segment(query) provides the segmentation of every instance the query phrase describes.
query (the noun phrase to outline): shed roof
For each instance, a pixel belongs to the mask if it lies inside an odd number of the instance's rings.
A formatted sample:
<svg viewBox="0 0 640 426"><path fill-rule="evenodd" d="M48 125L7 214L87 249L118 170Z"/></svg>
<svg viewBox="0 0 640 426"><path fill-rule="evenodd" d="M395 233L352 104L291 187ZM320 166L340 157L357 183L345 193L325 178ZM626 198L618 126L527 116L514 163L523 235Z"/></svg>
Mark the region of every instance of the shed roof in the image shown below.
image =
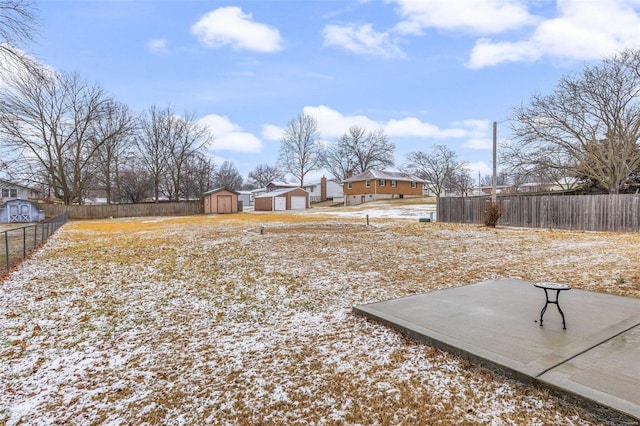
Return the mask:
<svg viewBox="0 0 640 426"><path fill-rule="evenodd" d="M407 173L401 172L382 170L368 170L344 180L342 182L352 182L375 179L380 179L402 181L421 182L425 181L414 175L411 175Z"/></svg>
<svg viewBox="0 0 640 426"><path fill-rule="evenodd" d="M223 188L219 188L213 189L204 193L203 194L203 195L207 195L212 194L217 192L226 191L239 195L239 192L238 192L234 190L222 187Z"/></svg>

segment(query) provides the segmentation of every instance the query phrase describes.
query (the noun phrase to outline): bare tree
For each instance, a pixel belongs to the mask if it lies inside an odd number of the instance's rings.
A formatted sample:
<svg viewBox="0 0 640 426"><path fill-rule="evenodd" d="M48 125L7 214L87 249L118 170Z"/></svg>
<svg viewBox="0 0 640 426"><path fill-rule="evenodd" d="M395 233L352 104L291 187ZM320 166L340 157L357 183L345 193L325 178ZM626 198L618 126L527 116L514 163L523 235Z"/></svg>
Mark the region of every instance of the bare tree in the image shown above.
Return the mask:
<svg viewBox="0 0 640 426"><path fill-rule="evenodd" d="M446 146L435 144L431 153L427 153L419 151L407 153L407 163L404 168L409 172L423 179L427 188L439 197L444 193L445 185L454 174L466 167L466 163L457 160L457 154Z"/></svg>
<svg viewBox="0 0 640 426"><path fill-rule="evenodd" d="M168 174L167 187L171 189L167 192L179 201L180 194L184 192L183 182L188 162L197 158L196 154L201 153L213 141L213 137L209 129L198 122L193 114L185 113L184 117L173 117L169 120L173 130L169 135L168 143L169 147L167 162L167 176Z"/></svg>
<svg viewBox="0 0 640 426"><path fill-rule="evenodd" d="M162 187L165 181L165 177L171 149L170 141L174 130L175 123L173 111L170 107L163 110L154 105L140 118L139 130L136 140L136 144L139 151L141 161L145 168L153 183L153 196L155 201L159 202Z"/></svg>
<svg viewBox="0 0 640 426"><path fill-rule="evenodd" d="M270 182L276 180L284 180L284 174L277 166L273 166L266 164L260 164L252 171L248 175L249 180L250 178L251 183L255 184L256 187L261 188L265 187Z"/></svg>
<svg viewBox="0 0 640 426"><path fill-rule="evenodd" d="M497 185L501 186L504 185L508 185L510 180L509 175L506 171L503 170L498 173L497 178ZM481 177L480 185L485 186L491 186L492 184L492 176L491 174L487 174Z"/></svg>
<svg viewBox="0 0 640 426"><path fill-rule="evenodd" d="M473 191L475 182L468 169L463 167L453 173L449 178L445 184L447 187L453 189L458 194L463 197L469 196Z"/></svg>
<svg viewBox="0 0 640 426"><path fill-rule="evenodd" d="M110 204L113 200L115 194L121 195L119 190L114 191L114 185L118 186L121 181L119 178L120 166L124 156L131 147L136 127L136 122L127 105L112 100L104 104L102 116L93 125L93 134L92 141L96 147L96 154L95 159L97 179L105 190L107 203Z"/></svg>
<svg viewBox="0 0 640 426"><path fill-rule="evenodd" d="M80 78L78 74L58 74L57 73L36 73L15 73L8 83L8 90L0 91L0 136L4 138L8 146L18 152L21 162L40 167L44 172L55 195L67 204L80 200L86 185L93 176L95 151L100 147L100 143L94 143L93 124L99 120L104 112L104 105L111 100L98 85L89 85ZM105 134L106 140L111 136Z"/></svg>
<svg viewBox="0 0 640 426"><path fill-rule="evenodd" d="M324 148L323 157L323 167L327 170L336 178L342 180L346 179L349 173L358 173L361 171L356 165L356 161L349 148L342 144L343 137L339 141Z"/></svg>
<svg viewBox="0 0 640 426"><path fill-rule="evenodd" d="M226 161L214 172L214 186L217 188L225 188L231 190L240 190L244 180L232 162Z"/></svg>
<svg viewBox="0 0 640 426"><path fill-rule="evenodd" d="M215 169L213 161L211 157L201 152L196 152L190 157L186 163L185 174L183 185L183 195L186 200L194 198L200 198L203 193L214 188L214 177Z"/></svg>
<svg viewBox="0 0 640 426"><path fill-rule="evenodd" d="M638 142L640 138L640 50L626 52L606 59L599 64L585 67L581 73L562 77L552 93L548 95L535 94L529 104L515 109L512 118L513 140L503 147L503 159L513 167L524 169L531 173L546 174L552 177L582 177L600 186L611 193L618 193L625 189L632 175L640 166L640 148Z"/></svg>
<svg viewBox="0 0 640 426"><path fill-rule="evenodd" d="M323 158L325 167L338 179L345 179L348 172L358 173L373 169L383 169L394 164L394 157L395 145L389 141L383 130L370 131L368 132L362 127L356 126L352 126L336 143L326 148Z"/></svg>
<svg viewBox="0 0 640 426"><path fill-rule="evenodd" d="M281 142L278 162L281 169L286 172L291 173L299 182L300 186L304 186L304 178L310 172L319 168L322 163L322 154L319 142L319 133L317 129L317 121L313 116L303 113L289 122L283 134Z"/></svg>
<svg viewBox="0 0 640 426"><path fill-rule="evenodd" d="M120 166L119 179L118 187L120 199L126 201L133 203L138 203L143 201L151 195L153 191L153 180L139 156L134 155L132 156L125 156Z"/></svg>
<svg viewBox="0 0 640 426"><path fill-rule="evenodd" d="M34 2L27 0L5 0L0 2L0 65L6 65L10 63L14 63L26 68L27 71L37 71L37 64L29 57L22 50L27 43L32 42L36 31L37 20Z"/></svg>

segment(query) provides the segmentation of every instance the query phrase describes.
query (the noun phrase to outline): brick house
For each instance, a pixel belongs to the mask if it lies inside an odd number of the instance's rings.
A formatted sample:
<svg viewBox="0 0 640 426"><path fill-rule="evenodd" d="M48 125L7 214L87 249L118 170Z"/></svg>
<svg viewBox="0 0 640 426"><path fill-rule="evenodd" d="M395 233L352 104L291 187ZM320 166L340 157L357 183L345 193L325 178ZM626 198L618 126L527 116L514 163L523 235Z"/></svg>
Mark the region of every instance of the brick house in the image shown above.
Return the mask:
<svg viewBox="0 0 640 426"><path fill-rule="evenodd" d="M424 181L417 177L406 173L391 171L368 170L357 175L348 176L343 182L343 190L346 205L356 205L375 200L408 197L423 197Z"/></svg>

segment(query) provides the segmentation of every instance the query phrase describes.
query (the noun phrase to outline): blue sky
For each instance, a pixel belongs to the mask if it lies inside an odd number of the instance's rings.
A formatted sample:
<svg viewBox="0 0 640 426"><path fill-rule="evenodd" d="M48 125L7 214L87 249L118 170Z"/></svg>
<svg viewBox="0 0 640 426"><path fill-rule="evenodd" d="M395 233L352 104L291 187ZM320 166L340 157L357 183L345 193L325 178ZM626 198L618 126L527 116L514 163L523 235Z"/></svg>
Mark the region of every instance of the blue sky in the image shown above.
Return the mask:
<svg viewBox="0 0 640 426"><path fill-rule="evenodd" d="M640 47L640 0L562 0L558 1L438 0L335 1L321 0L203 1L199 0L45 1L37 3L42 30L29 50L38 60L60 71L77 71L89 82L96 82L138 113L153 105L194 113L212 128L216 140L211 150L217 162L232 161L244 176L259 164L276 162L281 131L292 118L305 111L317 118L322 139L331 144L353 124L371 130L383 128L396 147L396 164L400 168L408 151L430 151L434 144L443 144L457 152L460 159L467 161L474 176L491 173L492 121L498 121L498 141L510 138L505 121L513 108L528 100L534 92L549 93L561 76L627 47ZM306 179L320 178L321 170Z"/></svg>

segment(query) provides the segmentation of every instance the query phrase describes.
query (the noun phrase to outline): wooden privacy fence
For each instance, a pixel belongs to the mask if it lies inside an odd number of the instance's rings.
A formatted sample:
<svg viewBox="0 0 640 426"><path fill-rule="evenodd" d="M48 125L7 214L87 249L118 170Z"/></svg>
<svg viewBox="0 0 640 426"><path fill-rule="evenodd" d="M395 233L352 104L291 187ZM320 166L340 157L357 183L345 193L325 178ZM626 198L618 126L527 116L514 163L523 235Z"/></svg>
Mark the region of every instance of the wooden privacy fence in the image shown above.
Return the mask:
<svg viewBox="0 0 640 426"><path fill-rule="evenodd" d="M625 231L636 232L640 231L640 194L631 194L615 195L605 194L603 195L519 195L498 197L502 212L498 225L519 227L548 228L593 231L620 232ZM437 209L437 217L439 222L468 223L484 224L485 213L491 197L445 197L438 200Z"/></svg>
<svg viewBox="0 0 640 426"><path fill-rule="evenodd" d="M130 217L163 216L195 215L203 213L203 205L202 201L189 201L187 202L174 202L152 203L128 204L94 205L72 205L68 206L56 204L39 204L38 207L45 211L46 217L56 216L65 212L69 214L69 219L92 219Z"/></svg>

